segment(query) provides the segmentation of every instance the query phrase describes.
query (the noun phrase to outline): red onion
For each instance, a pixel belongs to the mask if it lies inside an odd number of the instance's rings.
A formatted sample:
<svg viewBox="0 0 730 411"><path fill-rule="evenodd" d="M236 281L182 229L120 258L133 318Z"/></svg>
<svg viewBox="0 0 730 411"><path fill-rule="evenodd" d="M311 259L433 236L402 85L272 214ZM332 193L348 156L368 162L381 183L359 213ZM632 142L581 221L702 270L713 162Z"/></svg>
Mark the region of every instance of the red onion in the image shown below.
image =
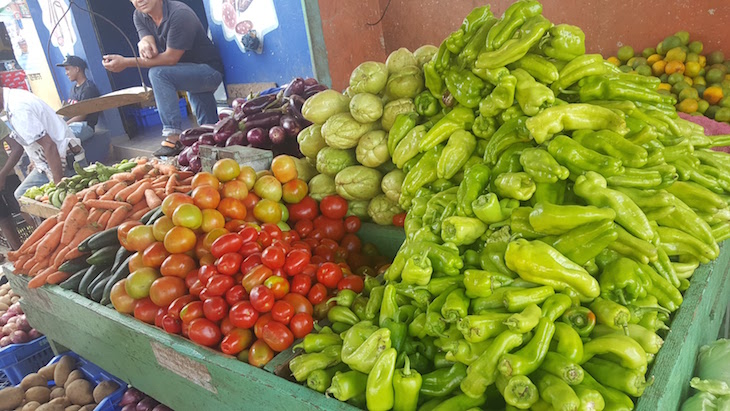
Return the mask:
<svg viewBox="0 0 730 411"><path fill-rule="evenodd" d="M132 404L130 404L124 405L121 411L136 411L136 403Z"/></svg>
<svg viewBox="0 0 730 411"><path fill-rule="evenodd" d="M28 333L29 338L32 340L36 339L42 336L42 333L41 333L37 330L33 328L32 327Z"/></svg>
<svg viewBox="0 0 730 411"><path fill-rule="evenodd" d="M9 323L4 326L3 325L2 331L3 335L8 336L19 329L18 325L15 323Z"/></svg>
<svg viewBox="0 0 730 411"><path fill-rule="evenodd" d="M160 404L156 406L152 411L172 411L172 409L168 407L163 404Z"/></svg>
<svg viewBox="0 0 730 411"><path fill-rule="evenodd" d="M3 336L5 337L0 338L0 347L5 347L11 344L12 344L12 342L11 337L7 336Z"/></svg>
<svg viewBox="0 0 730 411"><path fill-rule="evenodd" d="M139 402L136 407L136 411L152 411L158 404L159 406L159 402L150 397L146 397Z"/></svg>
<svg viewBox="0 0 730 411"><path fill-rule="evenodd" d="M123 395L119 405L124 406L131 404L135 406L139 401L146 396L140 391L134 388L128 388Z"/></svg>
<svg viewBox="0 0 730 411"><path fill-rule="evenodd" d="M29 341L29 337L27 333L26 332L21 330L16 330L18 331L15 331L10 335L11 341L15 344L25 343Z"/></svg>
<svg viewBox="0 0 730 411"><path fill-rule="evenodd" d="M7 313L9 313L17 315L22 314L24 313L19 303L15 302L17 303L12 304L7 311Z"/></svg>

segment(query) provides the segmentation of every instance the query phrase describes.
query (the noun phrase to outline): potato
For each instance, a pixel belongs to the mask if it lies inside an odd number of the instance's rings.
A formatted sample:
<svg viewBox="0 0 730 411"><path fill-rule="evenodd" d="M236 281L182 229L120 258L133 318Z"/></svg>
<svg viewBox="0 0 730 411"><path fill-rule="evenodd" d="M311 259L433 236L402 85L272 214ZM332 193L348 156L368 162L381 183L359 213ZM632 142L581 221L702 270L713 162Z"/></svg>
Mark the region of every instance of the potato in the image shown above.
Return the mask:
<svg viewBox="0 0 730 411"><path fill-rule="evenodd" d="M75 368L76 362L74 358L69 356L63 356L59 361L56 366L54 372L54 381L57 386L64 386L64 385L70 374Z"/></svg>
<svg viewBox="0 0 730 411"><path fill-rule="evenodd" d="M41 368L38 372L41 376L42 376L48 381L54 380L54 371L56 367L57 363L47 365Z"/></svg>
<svg viewBox="0 0 730 411"><path fill-rule="evenodd" d="M61 403L58 403L51 402L42 405L35 410L37 411L64 411L66 407ZM55 401L57 400L52 400Z"/></svg>
<svg viewBox="0 0 730 411"><path fill-rule="evenodd" d="M7 295L0 297L0 302L9 306L10 305L12 304L12 297L8 295Z"/></svg>
<svg viewBox="0 0 730 411"><path fill-rule="evenodd" d="M24 392L22 388L18 387L9 387L1 390L0 393L0 410L9 410L14 409L21 405L23 401L24 397Z"/></svg>
<svg viewBox="0 0 730 411"><path fill-rule="evenodd" d="M50 399L53 399L63 397L65 396L65 392L64 388L60 387L57 387L53 388L50 395Z"/></svg>
<svg viewBox="0 0 730 411"><path fill-rule="evenodd" d="M62 410L69 406L73 405L70 400L66 397L60 397L50 401L49 404L59 405L60 406Z"/></svg>
<svg viewBox="0 0 730 411"><path fill-rule="evenodd" d="M94 409L99 405L97 404L90 404L80 408L79 411L94 411Z"/></svg>
<svg viewBox="0 0 730 411"><path fill-rule="evenodd" d="M94 388L93 393L94 402L99 403L105 398L110 395L118 389L119 389L119 385L113 381L103 381Z"/></svg>
<svg viewBox="0 0 730 411"><path fill-rule="evenodd" d="M41 404L35 401L32 401L27 403L23 406L22 411L35 411Z"/></svg>
<svg viewBox="0 0 730 411"><path fill-rule="evenodd" d="M70 383L76 380L85 378L84 377L84 373L79 370L75 370L70 373L63 386L65 390L66 389Z"/></svg>
<svg viewBox="0 0 730 411"><path fill-rule="evenodd" d="M44 377L39 374L35 373L31 373L21 380L20 387L25 391L33 387L39 386L43 387L47 386L47 381Z"/></svg>
<svg viewBox="0 0 730 411"><path fill-rule="evenodd" d="M83 406L88 404L93 403L94 399L92 392L92 386L90 382L83 379L79 379L72 382L66 389L66 398L71 401L72 404L79 405Z"/></svg>
<svg viewBox="0 0 730 411"><path fill-rule="evenodd" d="M77 405L73 405L68 407L63 411L78 411L82 408L81 407Z"/></svg>
<svg viewBox="0 0 730 411"><path fill-rule="evenodd" d="M14 296L12 297L11 298L11 304L14 303L18 302L20 298L19 296Z"/></svg>
<svg viewBox="0 0 730 411"><path fill-rule="evenodd" d="M7 304L1 303L0 304L0 312L4 312L3 313L7 311L9 307Z"/></svg>
<svg viewBox="0 0 730 411"><path fill-rule="evenodd" d="M30 402L35 401L42 404L50 401L50 395L51 391L48 387L42 386L35 386L37 387L32 387L25 392L25 399Z"/></svg>
<svg viewBox="0 0 730 411"><path fill-rule="evenodd" d="M0 296L4 296L9 293L10 290L7 288L3 286L4 287L0 287Z"/></svg>

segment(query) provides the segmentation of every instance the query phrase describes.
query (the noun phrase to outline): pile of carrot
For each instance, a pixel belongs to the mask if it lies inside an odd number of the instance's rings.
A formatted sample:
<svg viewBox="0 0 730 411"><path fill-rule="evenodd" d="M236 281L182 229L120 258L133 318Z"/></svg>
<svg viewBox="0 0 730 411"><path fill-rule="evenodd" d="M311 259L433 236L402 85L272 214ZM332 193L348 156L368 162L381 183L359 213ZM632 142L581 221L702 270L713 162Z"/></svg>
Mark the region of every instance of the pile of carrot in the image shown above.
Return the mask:
<svg viewBox="0 0 730 411"><path fill-rule="evenodd" d="M44 220L19 249L8 253L8 258L14 265L16 273L28 275L33 277L29 283L29 288L36 288L46 284L59 284L71 275L57 270L63 263L83 255L78 249L79 244L94 233L117 226L126 221L137 221L150 210L159 206L166 195L176 192L190 192L193 173L180 171L171 165L143 159L137 159L138 165L129 172L114 174L111 179L88 188L74 195L67 196L58 215Z"/></svg>

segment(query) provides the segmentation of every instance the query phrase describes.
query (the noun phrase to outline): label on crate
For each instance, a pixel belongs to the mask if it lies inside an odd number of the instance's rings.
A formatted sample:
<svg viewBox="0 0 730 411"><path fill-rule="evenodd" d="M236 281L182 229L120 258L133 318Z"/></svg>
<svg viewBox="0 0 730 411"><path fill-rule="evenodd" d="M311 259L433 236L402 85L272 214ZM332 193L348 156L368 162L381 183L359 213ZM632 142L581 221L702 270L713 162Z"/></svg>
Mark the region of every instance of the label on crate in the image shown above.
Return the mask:
<svg viewBox="0 0 730 411"><path fill-rule="evenodd" d="M212 383L212 378L206 366L193 360L183 355L171 348L162 345L152 340L150 344L153 352L159 365L180 376L187 379L213 393L217 395L217 390Z"/></svg>

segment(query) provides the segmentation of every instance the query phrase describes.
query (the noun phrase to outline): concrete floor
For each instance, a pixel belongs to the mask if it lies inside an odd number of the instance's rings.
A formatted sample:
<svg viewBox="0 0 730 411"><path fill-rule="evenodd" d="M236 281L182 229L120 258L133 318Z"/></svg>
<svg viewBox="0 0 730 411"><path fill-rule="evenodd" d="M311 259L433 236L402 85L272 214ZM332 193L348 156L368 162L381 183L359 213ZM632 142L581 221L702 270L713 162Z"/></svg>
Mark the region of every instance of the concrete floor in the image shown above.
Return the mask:
<svg viewBox="0 0 730 411"><path fill-rule="evenodd" d="M139 129L139 133L131 139L126 136L112 138L112 158L113 162L140 156L149 156L160 147L162 126L158 125L142 129ZM183 119L183 129L191 127L190 119Z"/></svg>

